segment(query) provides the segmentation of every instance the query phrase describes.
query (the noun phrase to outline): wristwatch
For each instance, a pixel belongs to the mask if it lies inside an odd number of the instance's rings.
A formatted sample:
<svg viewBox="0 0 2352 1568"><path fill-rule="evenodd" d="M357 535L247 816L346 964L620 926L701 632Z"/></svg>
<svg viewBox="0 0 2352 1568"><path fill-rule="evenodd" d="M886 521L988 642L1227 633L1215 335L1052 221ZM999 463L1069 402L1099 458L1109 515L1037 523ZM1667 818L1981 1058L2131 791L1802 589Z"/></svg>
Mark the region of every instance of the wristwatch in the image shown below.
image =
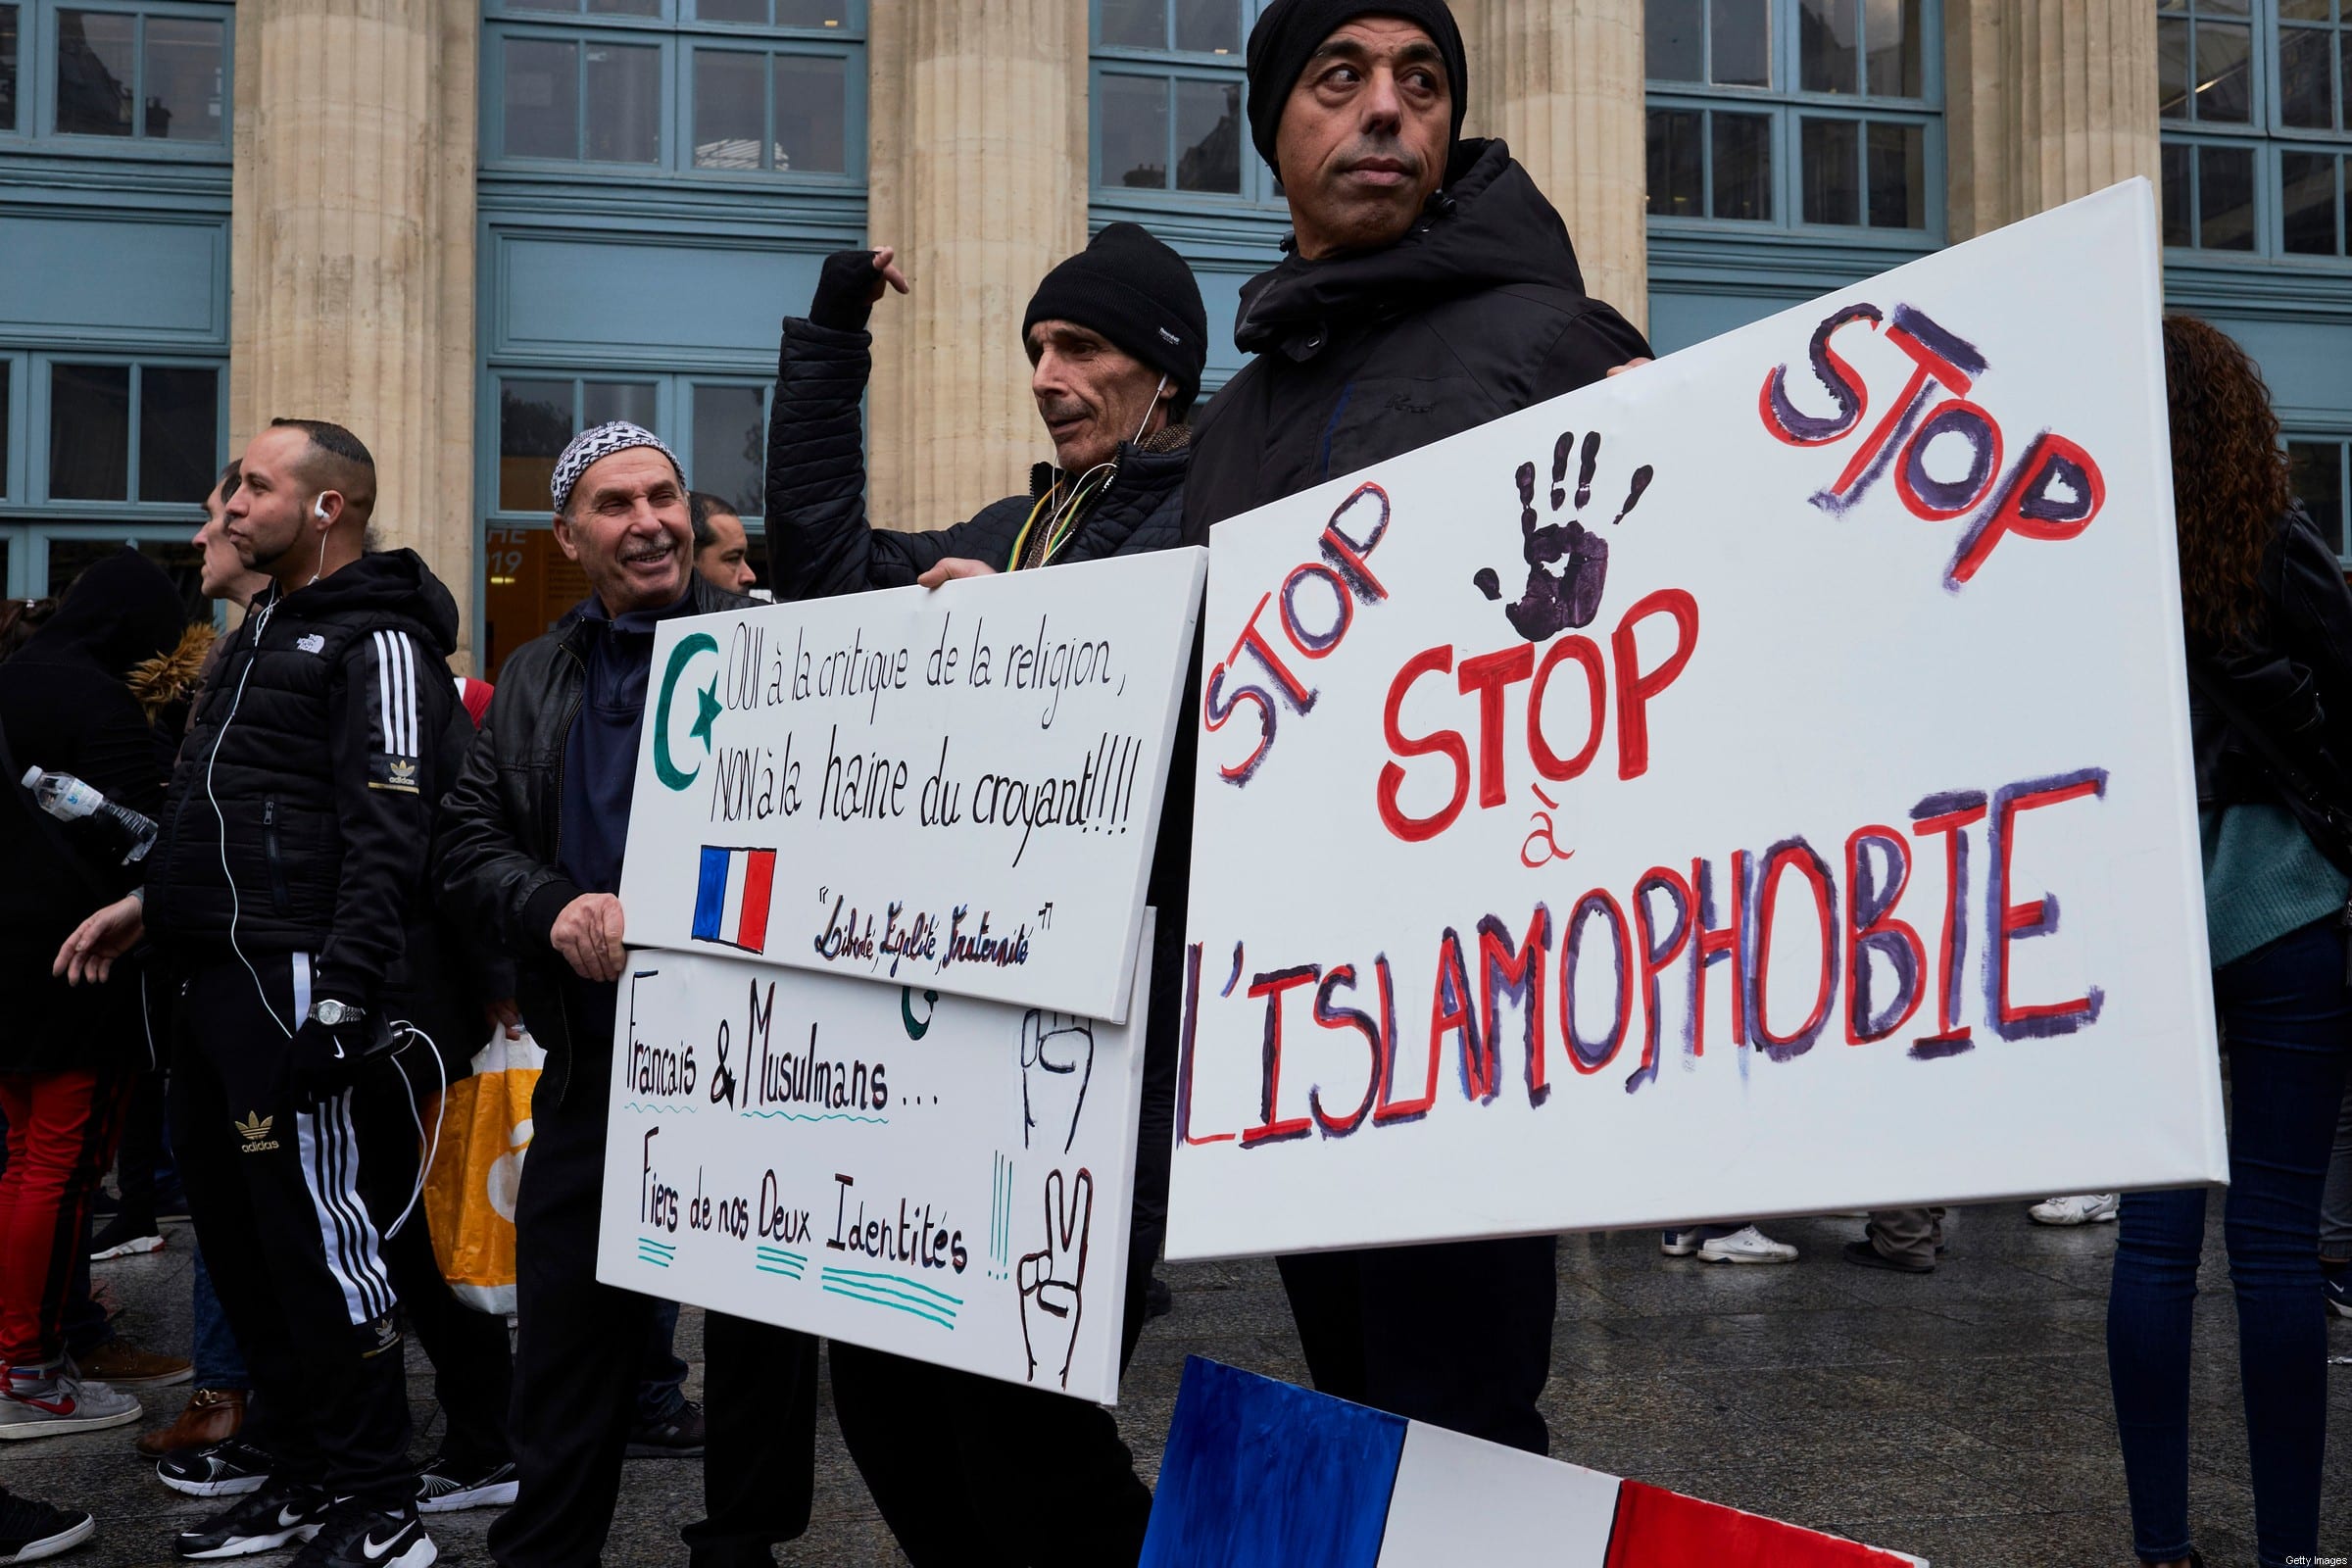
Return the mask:
<svg viewBox="0 0 2352 1568"><path fill-rule="evenodd" d="M309 1011L308 1018L331 1029L366 1018L366 1009L331 999L316 1002Z"/></svg>

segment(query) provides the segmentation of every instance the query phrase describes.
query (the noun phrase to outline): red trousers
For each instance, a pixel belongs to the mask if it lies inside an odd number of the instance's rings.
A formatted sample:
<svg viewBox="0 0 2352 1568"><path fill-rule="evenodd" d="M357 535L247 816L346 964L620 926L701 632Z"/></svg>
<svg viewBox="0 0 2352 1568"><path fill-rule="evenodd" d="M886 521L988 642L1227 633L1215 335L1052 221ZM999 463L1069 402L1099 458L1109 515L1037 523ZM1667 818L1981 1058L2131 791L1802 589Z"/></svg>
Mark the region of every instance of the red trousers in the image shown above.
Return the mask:
<svg viewBox="0 0 2352 1568"><path fill-rule="evenodd" d="M76 1070L46 1073L0 1073L0 1115L5 1115L7 1163L0 1175L0 1367L48 1364L63 1354L62 1318L92 1197L114 1157L135 1074Z"/></svg>

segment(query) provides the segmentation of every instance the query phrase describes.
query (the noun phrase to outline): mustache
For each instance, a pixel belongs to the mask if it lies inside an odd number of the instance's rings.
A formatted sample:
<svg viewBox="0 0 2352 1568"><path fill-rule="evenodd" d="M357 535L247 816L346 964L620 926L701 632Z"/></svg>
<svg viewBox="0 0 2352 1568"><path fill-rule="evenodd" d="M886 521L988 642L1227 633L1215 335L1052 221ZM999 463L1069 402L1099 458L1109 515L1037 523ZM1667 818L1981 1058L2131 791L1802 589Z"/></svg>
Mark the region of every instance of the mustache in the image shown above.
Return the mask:
<svg viewBox="0 0 2352 1568"><path fill-rule="evenodd" d="M1375 133L1362 136L1347 149L1337 163L1342 170L1353 168L1366 161L1376 159L1396 163L1407 175L1417 177L1425 172L1425 163L1421 156L1396 136Z"/></svg>
<svg viewBox="0 0 2352 1568"><path fill-rule="evenodd" d="M1039 408L1042 418L1049 423L1079 417L1091 417L1096 410L1076 398L1054 398L1040 403Z"/></svg>

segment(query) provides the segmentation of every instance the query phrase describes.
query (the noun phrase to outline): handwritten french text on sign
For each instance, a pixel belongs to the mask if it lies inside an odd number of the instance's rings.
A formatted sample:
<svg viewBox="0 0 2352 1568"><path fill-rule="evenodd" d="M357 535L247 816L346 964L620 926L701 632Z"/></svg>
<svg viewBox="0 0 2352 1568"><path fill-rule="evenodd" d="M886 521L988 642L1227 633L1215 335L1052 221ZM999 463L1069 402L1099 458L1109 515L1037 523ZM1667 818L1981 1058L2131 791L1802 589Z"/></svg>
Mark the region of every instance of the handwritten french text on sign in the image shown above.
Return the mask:
<svg viewBox="0 0 2352 1568"><path fill-rule="evenodd" d="M1115 1401L1141 1069L1141 1028L693 954L635 950L620 989L598 1269L606 1283L1105 1403ZM1148 915L1138 965L1150 961Z"/></svg>
<svg viewBox="0 0 2352 1568"><path fill-rule="evenodd" d="M1134 946L1204 563L1200 549L1108 560L1037 572L833 598L663 622L658 636L621 890L630 943L714 953L1113 1019L1127 1016Z"/></svg>
<svg viewBox="0 0 2352 1568"><path fill-rule="evenodd" d="M2152 193L2136 181L1219 526L1204 622L1206 651L1170 1256L1231 1254L2219 1180L2224 1167L2179 622Z"/></svg>

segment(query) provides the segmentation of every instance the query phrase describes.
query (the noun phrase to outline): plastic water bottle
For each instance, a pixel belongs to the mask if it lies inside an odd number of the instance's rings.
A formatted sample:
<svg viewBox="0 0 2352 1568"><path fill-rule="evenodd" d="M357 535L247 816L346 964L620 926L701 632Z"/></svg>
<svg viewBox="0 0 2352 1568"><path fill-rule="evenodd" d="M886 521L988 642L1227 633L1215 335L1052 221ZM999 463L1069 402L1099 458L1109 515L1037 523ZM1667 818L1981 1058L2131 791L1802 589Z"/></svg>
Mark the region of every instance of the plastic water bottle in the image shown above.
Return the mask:
<svg viewBox="0 0 2352 1568"><path fill-rule="evenodd" d="M148 854L158 833L158 823L143 814L113 802L93 786L69 773L48 772L36 766L28 768L21 781L43 809L64 822L91 818L106 825L126 849L122 864L135 863Z"/></svg>

